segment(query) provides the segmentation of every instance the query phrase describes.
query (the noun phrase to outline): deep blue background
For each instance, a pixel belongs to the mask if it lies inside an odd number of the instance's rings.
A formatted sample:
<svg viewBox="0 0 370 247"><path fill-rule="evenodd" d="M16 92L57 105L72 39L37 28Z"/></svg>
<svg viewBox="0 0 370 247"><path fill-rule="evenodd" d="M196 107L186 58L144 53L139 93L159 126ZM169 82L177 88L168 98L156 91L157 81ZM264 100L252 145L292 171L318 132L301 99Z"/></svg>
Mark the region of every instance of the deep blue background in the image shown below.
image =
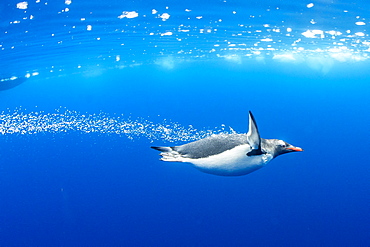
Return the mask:
<svg viewBox="0 0 370 247"><path fill-rule="evenodd" d="M0 135L0 246L336 246L370 246L370 194L369 157L370 87L368 22L370 9L367 1L315 1L313 8L308 8L309 1L207 1L117 1L113 0L97 1L73 0L69 6L63 1L30 1L27 10L16 9L16 0L6 0L0 2L0 79L32 75L26 82L10 90L0 92L0 127L4 124L1 120L21 107L18 112L34 112L55 113L60 108L87 114L125 115L122 121L131 117L162 123L164 119L202 130L211 130L224 124L243 134L248 129L248 109L254 113L262 138L278 138L303 148L304 152L280 156L262 169L243 177L221 177L203 173L186 164L161 162L157 152L148 147L152 145L177 145L183 143L148 139L146 135L138 135L131 140L124 135L74 132ZM302 36L308 30L339 31L342 35L327 34L310 38ZM138 18L117 18L124 11L137 11ZM167 21L157 17L164 12L172 15ZM285 60L274 55L289 55ZM161 35L170 30L174 35ZM359 20L367 25L356 25Z"/></svg>
<svg viewBox="0 0 370 247"><path fill-rule="evenodd" d="M263 169L243 177L222 177L205 174L185 164L159 162L157 153L148 147L153 144L144 138L130 140L115 135L71 133L26 135L6 135L1 137L0 192L0 237L2 246L244 246L367 246L369 242L369 192L368 154L369 92L369 72L356 65L339 66L324 76L302 66L262 65L247 66L202 62L167 70L153 66L144 66L122 70L112 70L91 79L80 75L41 81L34 78L12 90L1 92L2 106L12 108L19 106L48 112L61 105L71 109L93 113L102 110L109 113L122 113L137 116L162 116L185 125L191 124L200 129L225 124L240 132L247 131L247 111L252 110L257 120L262 138L280 138L304 148L304 152L279 157ZM170 143L155 141L156 146Z"/></svg>

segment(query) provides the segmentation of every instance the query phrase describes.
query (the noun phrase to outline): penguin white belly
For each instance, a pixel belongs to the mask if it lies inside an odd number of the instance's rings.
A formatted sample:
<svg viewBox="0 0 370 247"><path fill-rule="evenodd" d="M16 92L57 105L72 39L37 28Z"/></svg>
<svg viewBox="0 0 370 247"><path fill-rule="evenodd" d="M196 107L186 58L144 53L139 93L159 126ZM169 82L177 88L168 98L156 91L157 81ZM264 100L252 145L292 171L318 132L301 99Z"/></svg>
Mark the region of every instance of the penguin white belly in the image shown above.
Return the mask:
<svg viewBox="0 0 370 247"><path fill-rule="evenodd" d="M246 154L251 151L251 146L247 144L245 145L241 145L234 148L221 153L204 158L193 159L187 158L182 158L181 161L186 162L193 164L196 168L206 173L225 176L238 176L247 174L261 168L273 158L273 156L268 154L249 156Z"/></svg>

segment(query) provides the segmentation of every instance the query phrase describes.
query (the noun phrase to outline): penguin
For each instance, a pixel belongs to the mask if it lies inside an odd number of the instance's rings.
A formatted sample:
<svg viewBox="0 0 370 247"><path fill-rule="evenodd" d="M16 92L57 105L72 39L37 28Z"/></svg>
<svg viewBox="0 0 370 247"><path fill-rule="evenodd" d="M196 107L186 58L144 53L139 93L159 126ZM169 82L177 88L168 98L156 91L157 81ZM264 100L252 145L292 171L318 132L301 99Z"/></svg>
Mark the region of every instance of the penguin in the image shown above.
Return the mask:
<svg viewBox="0 0 370 247"><path fill-rule="evenodd" d="M278 156L287 153L304 151L301 147L296 147L282 140L274 139L267 139L261 138L257 126L255 119L250 110L249 113L249 128L247 134L222 134L212 135L203 139L178 146L164 147L152 146L152 148L161 152L160 155L163 157L159 160L173 162L182 162L189 163L199 170L206 173L222 176L240 176L248 174L261 168Z"/></svg>

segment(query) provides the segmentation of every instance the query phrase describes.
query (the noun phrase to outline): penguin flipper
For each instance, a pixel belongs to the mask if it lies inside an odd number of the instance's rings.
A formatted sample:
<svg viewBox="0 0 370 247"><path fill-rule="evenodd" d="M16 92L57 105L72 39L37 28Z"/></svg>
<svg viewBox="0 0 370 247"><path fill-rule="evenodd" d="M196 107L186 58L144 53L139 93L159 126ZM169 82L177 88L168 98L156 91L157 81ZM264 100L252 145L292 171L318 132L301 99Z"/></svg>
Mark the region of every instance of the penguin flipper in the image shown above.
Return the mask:
<svg viewBox="0 0 370 247"><path fill-rule="evenodd" d="M253 115L252 114L250 110L249 113L249 129L247 135L247 140L252 149L251 151L247 153L248 156L259 155L263 154L263 153L261 149L261 140L257 125Z"/></svg>

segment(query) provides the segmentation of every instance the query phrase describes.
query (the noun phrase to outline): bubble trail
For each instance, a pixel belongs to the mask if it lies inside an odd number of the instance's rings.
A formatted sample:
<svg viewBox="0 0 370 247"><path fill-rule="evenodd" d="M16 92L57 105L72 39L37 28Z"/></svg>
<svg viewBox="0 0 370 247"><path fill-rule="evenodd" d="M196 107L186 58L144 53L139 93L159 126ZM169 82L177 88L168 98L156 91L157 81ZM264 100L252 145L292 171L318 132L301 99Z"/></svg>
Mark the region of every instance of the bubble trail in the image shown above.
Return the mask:
<svg viewBox="0 0 370 247"><path fill-rule="evenodd" d="M169 142L181 142L198 140L214 134L229 133L235 133L230 127L229 131L225 130L225 124L220 127L216 127L212 130L199 130L190 125L186 127L178 123L167 121L166 119L161 123L157 123L141 118L133 119L130 117L126 118L122 115L116 116L101 112L97 114L83 114L78 112L65 109L58 109L53 113L45 113L44 111L24 113L22 109L15 109L14 111L0 112L0 135L9 135L13 134L24 135L32 135L40 133L58 133L75 132L86 133L113 134L126 137L131 140L139 138L146 138L151 142L157 140L161 140Z"/></svg>

